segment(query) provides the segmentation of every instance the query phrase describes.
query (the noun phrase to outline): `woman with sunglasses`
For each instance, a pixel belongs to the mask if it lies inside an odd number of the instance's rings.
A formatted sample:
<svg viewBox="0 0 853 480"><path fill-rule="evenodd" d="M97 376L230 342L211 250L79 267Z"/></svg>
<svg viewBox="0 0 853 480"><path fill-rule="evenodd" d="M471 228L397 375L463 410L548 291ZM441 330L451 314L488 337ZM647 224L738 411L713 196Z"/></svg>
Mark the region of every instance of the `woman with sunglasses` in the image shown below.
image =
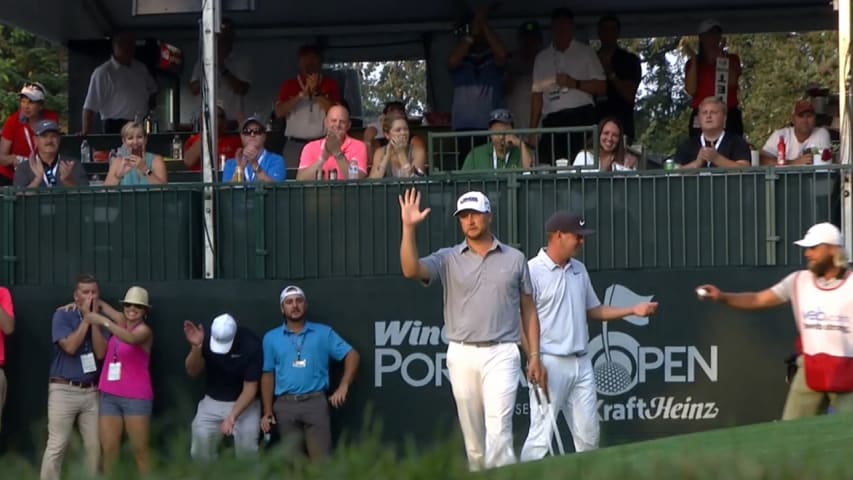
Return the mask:
<svg viewBox="0 0 853 480"><path fill-rule="evenodd" d="M270 183L281 182L286 179L286 173L284 160L281 156L265 150L266 130L261 118L257 116L250 116L244 120L241 129L241 136L242 148L238 149L233 158L226 161L222 174L222 183Z"/></svg>
<svg viewBox="0 0 853 480"><path fill-rule="evenodd" d="M618 171L635 171L638 162L636 157L627 151L624 142L623 130L618 120L612 116L601 120L598 125L599 137L599 147L598 158L599 170L603 172ZM586 168L593 167L595 163L592 148L577 153L572 166Z"/></svg>
<svg viewBox="0 0 853 480"><path fill-rule="evenodd" d="M103 185L108 186L162 185L167 183L167 169L162 156L146 151L147 137L141 124L132 121L125 124L121 130L122 145L111 161L110 167Z"/></svg>
<svg viewBox="0 0 853 480"><path fill-rule="evenodd" d="M52 120L59 123L58 113L44 108L46 93L44 86L37 82L29 82L24 85L19 94L19 109L10 115L4 123L0 140L0 186L12 185L14 177L14 169L17 164L27 160L35 151L35 142L34 129L37 123L42 120Z"/></svg>
<svg viewBox="0 0 853 480"><path fill-rule="evenodd" d="M85 321L100 328L92 328L92 341L96 356L103 356L104 360L99 383L100 396L99 417L99 433L103 457L104 471L108 476L120 452L122 435L126 431L139 473L150 471L149 445L153 392L149 366L154 334L145 321L150 308L148 293L143 287L133 286L128 289L122 302L123 308L120 313L104 303L100 304L100 314L94 304L88 305L83 311Z"/></svg>
<svg viewBox="0 0 853 480"><path fill-rule="evenodd" d="M369 178L409 177L425 175L426 154L423 142L418 139L410 137L410 133L406 116L397 112L392 112L383 116L382 121L382 130L388 143L375 151L373 158L373 164Z"/></svg>

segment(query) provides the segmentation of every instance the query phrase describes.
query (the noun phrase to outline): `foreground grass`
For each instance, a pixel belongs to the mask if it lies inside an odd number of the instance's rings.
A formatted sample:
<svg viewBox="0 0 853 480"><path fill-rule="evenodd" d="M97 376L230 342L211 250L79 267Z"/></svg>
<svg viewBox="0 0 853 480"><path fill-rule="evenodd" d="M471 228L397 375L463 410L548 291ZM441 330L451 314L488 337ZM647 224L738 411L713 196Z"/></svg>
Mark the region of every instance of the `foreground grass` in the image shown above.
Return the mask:
<svg viewBox="0 0 853 480"><path fill-rule="evenodd" d="M543 460L482 473L472 477L500 480L554 478L580 478L586 480L619 478L632 479L796 479L853 478L853 465L847 457L853 443L853 416L837 415L793 422L779 422L693 434L603 449L593 452ZM383 445L377 434L373 433L351 442L344 442L330 461L321 465L315 465L287 453L289 445L284 445L265 451L257 461L241 461L226 457L211 465L197 465L188 460L186 438L175 438L168 454L157 458L155 472L145 478L151 479L188 480L251 479L430 480L468 478L462 445L458 438L423 449L410 445L403 447ZM19 480L38 477L37 466L19 457L8 455L0 459L1 478ZM79 455L73 455L65 461L70 467L65 478L73 480L86 478ZM111 478L124 479L138 478L131 464L123 463Z"/></svg>

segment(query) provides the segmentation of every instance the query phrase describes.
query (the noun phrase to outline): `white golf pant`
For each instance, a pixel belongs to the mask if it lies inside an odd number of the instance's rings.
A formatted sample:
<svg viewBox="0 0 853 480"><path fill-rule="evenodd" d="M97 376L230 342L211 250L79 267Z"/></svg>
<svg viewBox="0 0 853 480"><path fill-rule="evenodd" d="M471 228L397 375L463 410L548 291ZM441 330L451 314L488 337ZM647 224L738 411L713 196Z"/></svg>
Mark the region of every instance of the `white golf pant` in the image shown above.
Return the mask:
<svg viewBox="0 0 853 480"><path fill-rule="evenodd" d="M555 419L561 411L569 426L573 439L575 451L582 452L598 448L600 432L596 408L597 400L594 375L590 356L559 356L542 354L542 362L547 371L551 412ZM530 396L530 431L521 451L521 461L527 461L541 459L547 455L549 444L552 440L552 425L542 414L531 387Z"/></svg>
<svg viewBox="0 0 853 480"><path fill-rule="evenodd" d="M516 457L513 448L512 419L519 381L520 365L520 355L517 345L513 343L503 343L492 346L480 347L450 342L448 347L446 361L466 450L469 468L473 471L515 463Z"/></svg>

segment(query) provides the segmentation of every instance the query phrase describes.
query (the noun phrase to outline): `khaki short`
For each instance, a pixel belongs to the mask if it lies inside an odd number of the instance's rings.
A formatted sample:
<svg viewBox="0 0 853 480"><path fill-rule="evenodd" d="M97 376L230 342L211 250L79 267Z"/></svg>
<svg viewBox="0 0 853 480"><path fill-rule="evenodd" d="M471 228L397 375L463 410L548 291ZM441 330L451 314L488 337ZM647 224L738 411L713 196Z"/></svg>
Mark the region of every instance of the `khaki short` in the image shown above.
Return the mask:
<svg viewBox="0 0 853 480"><path fill-rule="evenodd" d="M802 356L798 356L797 361L798 369L791 382L783 413L782 420L790 420L814 416L826 413L828 406L832 406L833 410L840 413L853 412L853 392L842 393L824 392L818 392L811 389L806 385L805 373Z"/></svg>

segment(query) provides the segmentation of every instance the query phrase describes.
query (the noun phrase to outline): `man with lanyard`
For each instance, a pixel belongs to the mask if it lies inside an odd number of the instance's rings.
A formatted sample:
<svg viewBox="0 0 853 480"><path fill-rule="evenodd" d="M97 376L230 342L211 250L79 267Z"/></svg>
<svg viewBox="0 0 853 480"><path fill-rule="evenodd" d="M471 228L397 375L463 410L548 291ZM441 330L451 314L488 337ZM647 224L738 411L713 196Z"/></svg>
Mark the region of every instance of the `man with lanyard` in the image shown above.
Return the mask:
<svg viewBox="0 0 853 480"><path fill-rule="evenodd" d="M324 120L326 134L324 138L306 144L302 150L296 178L301 181L311 181L323 177L328 180L332 180L334 175L339 182L349 180L349 169L354 160L358 167L358 178L366 178L368 169L367 147L363 142L348 135L351 125L350 115L347 107L339 104L330 108Z"/></svg>
<svg viewBox="0 0 853 480"><path fill-rule="evenodd" d="M791 302L796 325L801 338L802 351L797 360L798 369L791 382L783 413L783 421L824 414L828 404L838 413L853 412L853 329L850 324L853 317L853 282L848 281L850 276L849 261L840 230L832 223L820 223L809 228L804 237L794 243L804 248L804 256L807 261L807 269L794 272L772 287L758 292L738 293L724 292L712 285L702 285L696 289L699 299L717 302L736 309L749 310L767 309Z"/></svg>
<svg viewBox="0 0 853 480"><path fill-rule="evenodd" d="M40 480L59 480L64 456L75 423L77 423L86 452L86 463L91 475L95 475L98 469L100 449L98 430L98 419L99 411L97 383L98 379L97 361L103 358L96 355L92 342L90 324L83 320L81 313L93 303L97 309L101 304L99 297L99 289L96 279L89 275L79 275L76 280L73 295L73 309L62 308L54 312L52 321L53 357L50 368L48 403L48 438L41 466Z"/></svg>
<svg viewBox="0 0 853 480"><path fill-rule="evenodd" d="M19 96L20 105L19 109L9 116L3 126L0 141L0 186L13 184L15 165L27 161L35 150L33 129L38 122L44 119L58 122L58 114L54 111L43 108L47 93L43 85L37 82L29 82L24 85Z"/></svg>
<svg viewBox="0 0 853 480"><path fill-rule="evenodd" d="M595 380L591 358L587 354L589 339L587 319L603 321L618 320L630 315L645 317L655 312L658 303L640 303L631 307L619 308L601 304L593 288L585 265L574 257L580 253L585 237L594 233L581 216L562 211L553 214L546 222L547 246L528 262L533 288L533 295L541 325L541 338L539 344L543 364L549 373L546 392L549 400L550 415L556 418L561 411L569 425L576 453L599 448L599 429ZM536 407L542 400L532 385L530 391L530 430L521 452L521 461L527 461L545 458L553 434L552 425Z"/></svg>
<svg viewBox="0 0 853 480"><path fill-rule="evenodd" d="M304 45L298 50L298 72L297 77L289 79L282 83L274 109L275 117L286 119L285 135L287 139L283 154L289 162L288 168L297 167L304 145L324 136L324 119L330 108L341 100L340 86L333 78L322 75L322 59L319 47L312 45Z"/></svg>
<svg viewBox="0 0 853 480"><path fill-rule="evenodd" d="M641 62L638 56L619 47L618 40L621 28L621 22L616 16L602 16L598 23L598 34L601 45L598 51L598 55L607 78L607 90L606 95L596 98L599 118L615 117L619 120L629 141L633 141L635 137L634 110L636 94L642 78Z"/></svg>
<svg viewBox="0 0 853 480"><path fill-rule="evenodd" d="M259 116L249 116L243 123L241 127L241 142L243 147L237 150L234 158L226 161L223 169L221 182L226 183L269 183L282 182L286 180L286 175L284 159L280 156L265 150L266 132L265 127Z"/></svg>
<svg viewBox="0 0 853 480"><path fill-rule="evenodd" d="M707 167L726 168L736 168L749 166L751 157L749 146L742 136L725 131L726 113L725 106L720 99L713 97L708 97L701 102L699 109L699 115L701 130L699 137L690 137L679 146L674 158L675 163L680 165L680 168L703 168Z"/></svg>
<svg viewBox="0 0 853 480"><path fill-rule="evenodd" d="M604 70L596 53L591 47L574 39L575 28L573 11L563 6L554 10L551 17L553 43L537 55L534 65L530 119L530 128L538 128L541 118L543 127L549 128L554 127L590 126L597 122L594 100L594 96L606 94L607 88ZM538 150L539 163L552 163L555 159L572 158L585 147L585 135L581 133L571 133L567 142L562 135L550 134L542 136ZM532 134L528 140L530 144L536 144L536 135Z"/></svg>
<svg viewBox="0 0 853 480"><path fill-rule="evenodd" d="M15 171L14 186L28 188L88 186L88 179L81 163L73 159L62 159L59 154L59 147L61 139L57 123L52 120L41 120L35 127L35 151L26 162L19 164Z"/></svg>
<svg viewBox="0 0 853 480"><path fill-rule="evenodd" d="M5 338L13 333L15 326L15 316L13 303L11 295L9 291L6 287L0 287L0 416L2 416L2 410L5 403L7 391L7 380L5 374L6 355L5 354Z"/></svg>
<svg viewBox="0 0 853 480"><path fill-rule="evenodd" d="M309 457L312 461L324 459L331 453L332 443L328 403L337 408L341 407L347 399L349 389L355 377L359 361L359 354L330 327L323 324L306 321L305 317L308 305L304 291L296 285L284 287L280 294L280 308L285 323L267 332L263 339L263 371L261 379L261 393L263 409L261 428L265 433L270 433L273 424L277 424L279 434L283 437L295 435L302 438ZM344 371L338 388L327 398L327 392L330 386L329 373L329 359L344 362Z"/></svg>
<svg viewBox="0 0 853 480"><path fill-rule="evenodd" d="M258 451L259 426L261 411L257 396L262 364L262 353L261 340L247 327L238 327L236 320L230 314L223 314L216 317L211 324L208 339L202 326L184 321L185 338L190 345L190 350L185 360L185 367L189 376L195 378L206 370L205 397L199 402L196 415L192 423L191 455L195 460L208 461L217 457L217 448L223 435L233 436L237 457L253 457Z"/></svg>
<svg viewBox="0 0 853 480"><path fill-rule="evenodd" d="M499 133L513 129L513 118L508 109L497 109L491 112L489 122L489 130L496 133L490 136L490 142L472 149L468 154L461 170L488 170L528 168L532 167L532 157L526 144L520 140L518 136L511 134Z"/></svg>

